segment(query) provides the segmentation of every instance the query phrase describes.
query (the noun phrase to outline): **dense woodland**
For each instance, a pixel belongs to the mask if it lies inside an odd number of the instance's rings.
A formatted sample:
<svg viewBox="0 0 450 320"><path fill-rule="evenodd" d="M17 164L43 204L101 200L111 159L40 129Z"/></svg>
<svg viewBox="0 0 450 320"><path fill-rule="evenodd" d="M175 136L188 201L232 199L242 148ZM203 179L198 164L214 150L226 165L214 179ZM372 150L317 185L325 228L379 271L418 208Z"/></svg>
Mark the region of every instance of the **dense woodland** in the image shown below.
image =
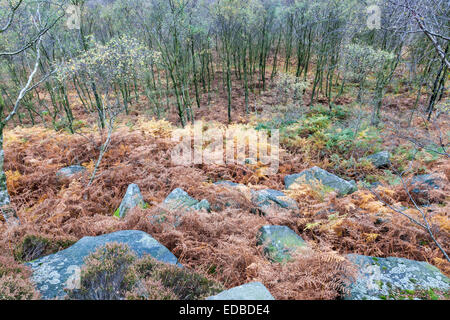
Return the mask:
<svg viewBox="0 0 450 320"><path fill-rule="evenodd" d="M85 236L96 236L120 230L144 230L170 250L187 269L215 284L210 287L226 289L253 281L261 281L276 299L340 299L347 279L355 276L355 271L344 255L352 253L376 257L398 257L427 262L450 276L449 178L449 129L450 5L448 1L430 0L361 1L357 0L81 0L62 1L28 0L0 0L0 222L0 299L39 299L29 268L23 264L66 248ZM204 132L210 129L280 131L280 164L277 174L268 174L265 165L258 161L241 164L175 166L170 160L173 130L188 133L201 120ZM256 240L262 225L286 225L305 240L314 251L294 258L288 263L269 263ZM289 189L284 185L284 177L315 166L357 184L358 191L343 196L319 185L302 185ZM182 223L176 226L178 208L169 210L163 223L151 221L169 192L180 187L196 199L208 199L212 212L194 211L182 215ZM151 299L202 298L217 291L200 287L194 296L170 288L163 272L188 277L163 268L145 281ZM282 190L296 202L297 210L256 211L250 191L266 189ZM114 216L130 183L138 184L146 205L133 209L124 219ZM66 182L54 174L61 168L81 164L87 171ZM449 292L434 290L432 294L418 290L401 298L449 299ZM382 151L390 152L389 165L377 166L363 158ZM151 262L138 260L128 252L120 256L141 271ZM246 190L235 190L212 184L225 179L243 185ZM414 185L417 176L433 177L432 187ZM134 299L143 297L127 287L122 298Z"/></svg>

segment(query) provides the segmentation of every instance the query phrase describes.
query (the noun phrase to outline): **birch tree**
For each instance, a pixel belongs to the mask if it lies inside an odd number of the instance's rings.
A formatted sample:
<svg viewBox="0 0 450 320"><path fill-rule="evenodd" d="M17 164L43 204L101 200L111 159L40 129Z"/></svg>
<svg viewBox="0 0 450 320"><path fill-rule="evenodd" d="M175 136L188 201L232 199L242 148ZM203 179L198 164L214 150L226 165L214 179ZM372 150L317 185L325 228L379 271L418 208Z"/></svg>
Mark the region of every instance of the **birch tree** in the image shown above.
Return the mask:
<svg viewBox="0 0 450 320"><path fill-rule="evenodd" d="M2 13L0 16L0 59L12 59L16 56L23 55L30 61L29 73L26 81L20 88L12 105L8 105L0 94L0 210L7 223L18 223L18 218L11 204L10 196L7 187L6 176L4 169L4 161L3 132L8 123L18 112L24 97L43 82L51 74L39 75L38 71L41 54L40 46L44 36L65 14L63 8L63 4L54 5L48 2L40 1L33 2L21 0L9 0L0 2L0 8ZM31 34L27 37L23 37L24 34ZM11 38L16 41L9 41ZM15 44L9 45L10 42Z"/></svg>

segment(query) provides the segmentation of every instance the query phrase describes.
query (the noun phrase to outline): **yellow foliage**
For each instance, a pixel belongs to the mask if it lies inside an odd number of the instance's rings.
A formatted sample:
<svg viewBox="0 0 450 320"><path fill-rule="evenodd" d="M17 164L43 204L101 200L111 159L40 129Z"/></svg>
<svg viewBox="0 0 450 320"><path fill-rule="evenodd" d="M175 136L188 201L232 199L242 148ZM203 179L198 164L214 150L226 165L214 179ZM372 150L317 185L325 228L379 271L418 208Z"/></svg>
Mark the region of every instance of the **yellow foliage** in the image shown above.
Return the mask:
<svg viewBox="0 0 450 320"><path fill-rule="evenodd" d="M305 198L312 198L316 200L321 200L322 196L319 191L321 189L316 186L317 185L311 184L306 184L302 183L294 182L285 192L287 195L295 200L299 201Z"/></svg>
<svg viewBox="0 0 450 320"><path fill-rule="evenodd" d="M383 202L377 200L375 196L371 193L367 191L363 190L365 191L359 191L355 193L356 197L356 199L355 203L362 209L366 210L370 213L384 213L386 214L392 212L389 208L385 206Z"/></svg>
<svg viewBox="0 0 450 320"><path fill-rule="evenodd" d="M350 202L346 202L344 205L344 209L348 212L350 212L356 210L356 207L354 203Z"/></svg>
<svg viewBox="0 0 450 320"><path fill-rule="evenodd" d="M173 130L172 126L169 121L163 120L155 120L153 117L150 121L142 117L139 117L136 126L140 131L151 136L156 137L166 138L170 137Z"/></svg>
<svg viewBox="0 0 450 320"><path fill-rule="evenodd" d="M370 212L371 213L386 213L390 212L390 208L389 210L382 202L378 201L370 201L372 202L362 203L360 206L361 208L366 210Z"/></svg>
<svg viewBox="0 0 450 320"><path fill-rule="evenodd" d="M7 180L7 187L9 191L15 191L18 185L18 183L22 175L19 171L13 171L9 170L5 172Z"/></svg>
<svg viewBox="0 0 450 320"><path fill-rule="evenodd" d="M341 238L343 229L342 227L346 216L344 215L345 216L337 217L333 216L333 218L328 220L330 221L329 222L321 226L320 229L321 232L331 232L335 234Z"/></svg>
<svg viewBox="0 0 450 320"><path fill-rule="evenodd" d="M378 238L379 234L373 233L364 233L363 235L365 238L366 242L373 242Z"/></svg>
<svg viewBox="0 0 450 320"><path fill-rule="evenodd" d="M431 220L432 220L433 223L438 225L440 228L448 233L450 233L450 220L447 216L439 215L435 215L437 216L433 216Z"/></svg>
<svg viewBox="0 0 450 320"><path fill-rule="evenodd" d="M358 206L359 205L364 204L375 200L376 197L371 193L367 191L357 191L357 192L353 194L356 196Z"/></svg>
<svg viewBox="0 0 450 320"><path fill-rule="evenodd" d="M313 223L308 223L305 228L305 230L312 230L319 226L320 226L321 223L319 222L315 222Z"/></svg>
<svg viewBox="0 0 450 320"><path fill-rule="evenodd" d="M88 172L92 173L95 167L95 164L93 159L91 159L90 162L88 162L82 163L82 166L86 168Z"/></svg>
<svg viewBox="0 0 450 320"><path fill-rule="evenodd" d="M391 198L395 196L396 192L395 190L391 189L381 186L377 188L377 192L378 190L381 196L389 197Z"/></svg>
<svg viewBox="0 0 450 320"><path fill-rule="evenodd" d="M262 168L258 168L255 172L255 176L259 179L265 178L268 174L268 168L266 167L260 167Z"/></svg>

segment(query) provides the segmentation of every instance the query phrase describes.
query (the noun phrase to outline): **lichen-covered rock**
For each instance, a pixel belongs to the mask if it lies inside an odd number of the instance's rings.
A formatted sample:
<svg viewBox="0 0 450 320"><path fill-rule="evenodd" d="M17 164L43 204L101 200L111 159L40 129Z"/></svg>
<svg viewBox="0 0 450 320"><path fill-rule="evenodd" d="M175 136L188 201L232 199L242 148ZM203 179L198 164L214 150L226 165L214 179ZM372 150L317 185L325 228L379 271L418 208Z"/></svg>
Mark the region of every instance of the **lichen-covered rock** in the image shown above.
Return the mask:
<svg viewBox="0 0 450 320"><path fill-rule="evenodd" d="M135 184L130 184L128 187L124 197L119 207L116 211L114 215L120 218L124 218L128 211L138 206L139 205L143 206L145 203L140 191L139 187Z"/></svg>
<svg viewBox="0 0 450 320"><path fill-rule="evenodd" d="M189 196L187 192L180 188L176 188L167 196L163 203L165 207L171 210L183 209L190 210L198 210L205 209L208 211L210 210L210 206L209 202L205 199L199 201Z"/></svg>
<svg viewBox="0 0 450 320"><path fill-rule="evenodd" d="M216 185L222 185L232 187L246 187L245 185L241 184L226 180L220 180L222 181L218 181L213 184Z"/></svg>
<svg viewBox="0 0 450 320"><path fill-rule="evenodd" d="M419 175L412 178L411 183L411 184L415 186L412 192L418 194L422 193L426 193L429 189L440 189L439 183L442 180L438 177L434 176L430 174L425 174L423 175Z"/></svg>
<svg viewBox="0 0 450 320"><path fill-rule="evenodd" d="M294 231L289 228L285 226L276 226L269 225L263 226L260 230L260 235L258 245L263 245L265 254L272 260L278 262L288 261L291 257L292 253L299 249L306 248L308 247L306 242L298 235Z"/></svg>
<svg viewBox="0 0 450 320"><path fill-rule="evenodd" d="M262 190L252 191L252 202L257 206L264 210L268 208L279 208L291 210L297 210L298 208L297 202L291 198L290 198L280 191L271 189L266 189Z"/></svg>
<svg viewBox="0 0 450 320"><path fill-rule="evenodd" d="M211 207L209 202L205 199L199 201L189 196L187 192L180 188L176 188L169 194L163 202L161 208L165 209L154 215L149 216L151 223L156 224L166 221L167 210L171 210L176 211L173 224L174 227L178 227L181 222L181 218L186 212L194 210L196 211L205 210L210 213Z"/></svg>
<svg viewBox="0 0 450 320"><path fill-rule="evenodd" d="M86 168L82 166L78 165L73 165L71 166L65 167L57 171L56 175L58 179L58 180L62 181L70 179L74 176L79 173L82 173L86 171Z"/></svg>
<svg viewBox="0 0 450 320"><path fill-rule="evenodd" d="M8 192L7 182L7 178L4 169L4 152L3 148L0 148L0 203L0 207L2 208L1 212L3 217L5 221L8 225L16 225L21 224L15 210L11 205L10 196ZM3 137L0 137L0 145L3 145Z"/></svg>
<svg viewBox="0 0 450 320"><path fill-rule="evenodd" d="M162 262L172 264L178 264L177 259L169 250L145 232L132 230L126 230L95 237L85 237L67 249L58 252L27 263L31 268L33 273L32 279L44 299L51 299L55 298L60 299L66 296L64 289L72 282L79 272L84 263L84 258L95 251L99 247L112 242L127 244L138 256L149 255Z"/></svg>
<svg viewBox="0 0 450 320"><path fill-rule="evenodd" d="M370 161L375 167L380 168L389 166L391 164L390 159L390 153L387 151L383 151L360 159L360 161L364 159Z"/></svg>
<svg viewBox="0 0 450 320"><path fill-rule="evenodd" d="M251 282L222 292L214 296L210 296L205 300L275 300L274 298L268 290L262 283L258 282Z"/></svg>
<svg viewBox="0 0 450 320"><path fill-rule="evenodd" d="M229 181L219 181L214 183L214 185L224 186L224 187L239 191L242 194L247 198L264 213L271 208L276 209L280 209L297 210L298 208L297 202L282 192L277 190L270 189L256 190L252 190L243 184L236 183ZM231 201L230 203L226 203L228 207L235 207L239 208L238 204Z"/></svg>
<svg viewBox="0 0 450 320"><path fill-rule="evenodd" d="M223 180L221 181L215 182L214 185L219 186L220 186L231 189L236 190L244 194L250 195L251 191L249 187L243 184L239 183L232 182L232 181Z"/></svg>
<svg viewBox="0 0 450 320"><path fill-rule="evenodd" d="M191 207L194 210L200 210L205 209L207 211L211 210L210 209L210 205L208 201L209 200L203 199L196 204Z"/></svg>
<svg viewBox="0 0 450 320"><path fill-rule="evenodd" d="M425 262L414 261L402 258L391 257L387 258L380 258L351 254L347 258L356 265L359 271L357 278L349 287L350 293L343 299L350 300L377 300L393 298L406 292L413 294L417 290L425 290L434 289L449 292L450 288L450 280L435 267Z"/></svg>
<svg viewBox="0 0 450 320"><path fill-rule="evenodd" d="M315 166L300 173L286 176L284 180L286 189L288 189L295 183L300 183L298 184L307 183L305 184L312 183L315 181L319 181L321 184L338 192L339 195L344 195L352 193L357 190L356 184L353 180L349 181L343 179L320 168Z"/></svg>

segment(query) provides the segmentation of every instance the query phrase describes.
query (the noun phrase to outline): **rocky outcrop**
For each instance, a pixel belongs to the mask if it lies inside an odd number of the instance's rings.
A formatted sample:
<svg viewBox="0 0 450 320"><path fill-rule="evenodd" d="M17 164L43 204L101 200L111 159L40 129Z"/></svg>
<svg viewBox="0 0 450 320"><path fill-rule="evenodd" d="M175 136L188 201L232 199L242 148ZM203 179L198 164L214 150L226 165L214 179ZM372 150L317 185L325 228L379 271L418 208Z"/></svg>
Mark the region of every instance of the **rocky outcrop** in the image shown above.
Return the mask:
<svg viewBox="0 0 450 320"><path fill-rule="evenodd" d="M444 275L435 267L425 262L414 261L402 258L391 257L387 258L378 258L374 257L351 254L347 258L357 266L359 273L355 281L349 287L350 293L343 299L350 300L380 300L400 298L406 294L412 296L417 292L425 290L441 290L447 293L450 289L450 283L448 278Z"/></svg>
<svg viewBox="0 0 450 320"><path fill-rule="evenodd" d="M292 253L299 249L307 249L307 243L298 235L294 231L289 228L285 226L276 226L269 225L263 226L260 230L260 236L258 241L258 245L263 245L265 254L273 261L278 262L288 261L291 257Z"/></svg>
<svg viewBox="0 0 450 320"><path fill-rule="evenodd" d="M225 180L221 180L214 183L214 185L219 185L231 187L242 187L246 188L246 186L242 184L232 182L232 181Z"/></svg>
<svg viewBox="0 0 450 320"><path fill-rule="evenodd" d="M264 189L262 190L252 191L252 200L253 204L260 208L264 211L268 209L273 208L277 209L279 208L291 210L298 210L298 206L296 201L290 198L280 191L271 189Z"/></svg>
<svg viewBox="0 0 450 320"><path fill-rule="evenodd" d="M252 190L245 185L228 181L219 181L213 184L216 185L223 186L227 188L231 188L245 194L246 197L251 198L251 202L257 207L265 214L267 210L271 208L275 209L279 209L298 210L298 206L296 201L290 198L280 191L272 189ZM240 207L232 203L228 203L227 206L234 207Z"/></svg>
<svg viewBox="0 0 450 320"><path fill-rule="evenodd" d="M431 174L426 174L422 175L418 175L413 177L411 181L411 185L414 185L414 190L413 188L412 192L418 194L426 193L428 190L433 189L440 189L440 185L441 179L438 177Z"/></svg>
<svg viewBox="0 0 450 320"><path fill-rule="evenodd" d="M384 151L373 154L364 158L359 159L359 161L366 160L372 163L375 167L380 168L387 167L391 164L390 159L390 153L387 151Z"/></svg>
<svg viewBox="0 0 450 320"><path fill-rule="evenodd" d="M355 181L348 181L343 179L320 168L315 166L300 173L286 176L284 180L286 189L291 188L295 183L302 184L310 184L316 181L320 182L322 185L338 192L339 195L344 195L352 193L357 190Z"/></svg>
<svg viewBox="0 0 450 320"><path fill-rule="evenodd" d="M205 199L199 201L189 196L187 192L180 188L176 188L167 196L163 203L164 207L165 207L171 210L185 209L188 210L200 210L204 209L208 211L210 210L210 206L209 202Z"/></svg>
<svg viewBox="0 0 450 320"><path fill-rule="evenodd" d="M124 197L119 207L114 214L116 216L120 218L124 218L128 211L138 206L139 205L143 206L145 203L140 191L139 187L135 184L130 184L128 187Z"/></svg>
<svg viewBox="0 0 450 320"><path fill-rule="evenodd" d="M258 282L251 282L222 292L214 296L209 297L205 300L275 300L274 298L268 290L262 283Z"/></svg>
<svg viewBox="0 0 450 320"><path fill-rule="evenodd" d="M149 219L152 224L158 224L166 221L166 217L167 211L175 211L173 226L178 227L181 222L181 218L186 212L194 210L195 211L206 210L204 211L210 212L211 208L210 203L205 199L199 201L189 196L189 194L180 188L176 188L166 197L161 206L162 210L158 213L149 216Z"/></svg>
<svg viewBox="0 0 450 320"><path fill-rule="evenodd" d="M86 172L86 168L82 166L78 165L73 165L71 166L65 167L61 169L56 172L56 177L57 177L59 181L63 182L71 179L76 175L80 173Z"/></svg>
<svg viewBox="0 0 450 320"><path fill-rule="evenodd" d="M66 295L64 288L74 283L79 275L80 268L83 266L85 257L92 253L99 247L112 242L127 244L138 256L149 255L162 262L172 264L178 264L177 258L165 247L145 232L130 230L126 230L95 237L85 237L70 247L51 255L43 257L28 263L32 270L32 278L43 299L61 299Z"/></svg>

